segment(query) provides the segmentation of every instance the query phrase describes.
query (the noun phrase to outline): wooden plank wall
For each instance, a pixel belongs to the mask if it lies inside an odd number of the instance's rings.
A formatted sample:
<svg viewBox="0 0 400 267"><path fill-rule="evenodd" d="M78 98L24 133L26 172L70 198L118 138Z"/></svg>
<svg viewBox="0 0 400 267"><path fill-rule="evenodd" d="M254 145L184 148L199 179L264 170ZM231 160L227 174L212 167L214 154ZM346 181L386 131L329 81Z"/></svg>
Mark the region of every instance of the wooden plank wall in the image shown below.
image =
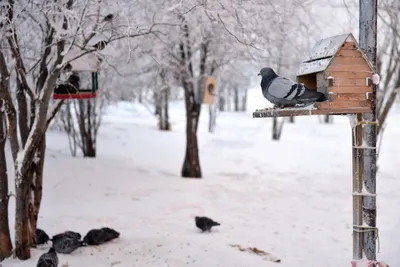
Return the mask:
<svg viewBox="0 0 400 267"><path fill-rule="evenodd" d="M362 56L361 52L357 50L355 43L351 42L345 42L340 50L336 54L324 74L324 78L326 79L330 76L334 76L333 85L328 87L329 95L329 102L318 103L319 109L345 108L344 109L356 107L365 108L370 107L370 102L366 98L367 93L372 91L372 86L366 84L366 78L372 76L370 67Z"/></svg>

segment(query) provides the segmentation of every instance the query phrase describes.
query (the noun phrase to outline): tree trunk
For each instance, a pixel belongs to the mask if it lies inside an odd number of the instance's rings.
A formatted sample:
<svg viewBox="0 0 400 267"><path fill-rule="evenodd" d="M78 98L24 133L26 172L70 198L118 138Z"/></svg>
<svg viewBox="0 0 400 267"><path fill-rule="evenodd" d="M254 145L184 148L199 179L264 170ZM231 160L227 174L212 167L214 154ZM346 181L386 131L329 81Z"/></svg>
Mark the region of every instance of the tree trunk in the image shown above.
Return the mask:
<svg viewBox="0 0 400 267"><path fill-rule="evenodd" d="M237 86L235 86L234 91L234 111L237 112L239 111L239 90Z"/></svg>
<svg viewBox="0 0 400 267"><path fill-rule="evenodd" d="M214 132L216 123L216 111L215 104L211 104L213 105L209 105L209 132L212 133Z"/></svg>
<svg viewBox="0 0 400 267"><path fill-rule="evenodd" d="M168 104L169 92L169 88L166 88L161 91L161 96L160 94L161 99L159 115L159 128L160 130L169 131L170 129L169 117L168 110Z"/></svg>
<svg viewBox="0 0 400 267"><path fill-rule="evenodd" d="M181 174L183 178L201 178L202 176L200 165L199 153L198 148L197 133L187 129L187 140L186 151L183 165L182 169ZM191 127L192 122L191 124L190 122L189 124L187 128Z"/></svg>
<svg viewBox="0 0 400 267"><path fill-rule="evenodd" d="M249 90L245 89L244 94L242 97L242 111L245 112L247 111L247 103L248 91Z"/></svg>
<svg viewBox="0 0 400 267"><path fill-rule="evenodd" d="M31 214L29 217L30 222L30 226L32 238L32 247L36 247L36 232L38 221L38 217L40 209L42 197L43 183L43 173L45 157L46 145L46 135L44 134L40 145L35 153L36 160L32 166L33 175L32 188L32 196L33 202L32 200L33 205L30 206Z"/></svg>
<svg viewBox="0 0 400 267"><path fill-rule="evenodd" d="M219 105L219 110L220 112L224 112L225 110L225 106L226 102L225 97L221 96L219 98L219 103L218 107Z"/></svg>
<svg viewBox="0 0 400 267"><path fill-rule="evenodd" d="M280 140L282 132L284 121L284 119L282 119L280 125L277 117L273 117L273 122L272 135L272 139L278 141Z"/></svg>
<svg viewBox="0 0 400 267"><path fill-rule="evenodd" d="M186 117L187 118L186 125L186 151L184 160L181 172L182 178L201 178L202 176L200 164L198 144L197 135L197 130L198 122L200 114L201 107L201 103L195 103L195 99L194 95L193 84L190 82L185 84Z"/></svg>
<svg viewBox="0 0 400 267"><path fill-rule="evenodd" d="M228 86L227 91L227 96L226 100L227 106L227 111L230 112L232 111L231 107L232 101L231 102L232 98L232 90L230 86Z"/></svg>
<svg viewBox="0 0 400 267"><path fill-rule="evenodd" d="M139 89L138 92L138 101L139 103L143 103L143 94L142 89Z"/></svg>
<svg viewBox="0 0 400 267"><path fill-rule="evenodd" d="M23 260L29 259L31 255L30 256L31 235L28 216L29 214L29 206L31 203L30 186L32 178L32 173L28 171L25 173L21 173L21 174L16 171L16 201L15 224L15 255L18 259ZM31 167L26 169L31 170ZM25 164L31 164L30 162Z"/></svg>
<svg viewBox="0 0 400 267"><path fill-rule="evenodd" d="M154 97L153 95L155 107L155 115L160 115L161 113L161 101L160 94L158 92L154 92Z"/></svg>
<svg viewBox="0 0 400 267"><path fill-rule="evenodd" d="M325 124L329 124L333 123L333 117L330 115L324 115L324 122Z"/></svg>
<svg viewBox="0 0 400 267"><path fill-rule="evenodd" d="M96 149L92 136L89 134L87 134L87 138L85 138L85 142L84 146L86 147L84 157L92 157L92 158L96 157Z"/></svg>
<svg viewBox="0 0 400 267"><path fill-rule="evenodd" d="M8 191L8 180L6 159L5 152L5 144L7 135L6 133L4 113L2 111L0 114L0 261L1 261L10 256L12 251L12 244L10 236L8 209L9 198Z"/></svg>

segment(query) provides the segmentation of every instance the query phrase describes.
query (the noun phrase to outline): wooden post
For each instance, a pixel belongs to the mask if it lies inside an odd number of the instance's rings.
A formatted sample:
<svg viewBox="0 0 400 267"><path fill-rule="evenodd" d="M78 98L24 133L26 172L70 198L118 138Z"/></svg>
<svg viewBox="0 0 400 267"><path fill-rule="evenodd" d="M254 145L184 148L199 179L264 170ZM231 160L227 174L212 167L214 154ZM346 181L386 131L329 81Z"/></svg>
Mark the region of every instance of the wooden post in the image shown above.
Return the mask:
<svg viewBox="0 0 400 267"><path fill-rule="evenodd" d="M354 260L362 259L363 253L368 260L376 260L376 241L377 237L376 224L376 127L376 85L372 84L372 113L359 114L356 116L362 120L357 122L362 127L357 131L361 130L361 136L359 133L357 136L362 147L360 150L360 159L357 163L362 176L356 183L355 189L363 189L354 191L353 195L362 192L362 196L354 196L354 215L353 219L355 225L362 225L362 227L354 227L354 235L353 239L354 245ZM376 71L377 63L377 0L359 0L359 43L360 47L368 57ZM359 217L361 212L362 218Z"/></svg>

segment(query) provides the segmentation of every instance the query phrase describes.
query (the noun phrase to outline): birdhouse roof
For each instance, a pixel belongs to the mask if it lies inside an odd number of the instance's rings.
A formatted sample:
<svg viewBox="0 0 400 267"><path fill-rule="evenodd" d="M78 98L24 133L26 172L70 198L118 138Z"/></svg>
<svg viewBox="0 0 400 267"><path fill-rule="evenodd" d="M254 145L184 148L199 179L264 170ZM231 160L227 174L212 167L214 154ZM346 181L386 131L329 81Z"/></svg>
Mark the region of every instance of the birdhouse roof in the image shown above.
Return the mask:
<svg viewBox="0 0 400 267"><path fill-rule="evenodd" d="M331 61L342 46L346 42L354 42L357 48L360 48L356 40L352 34L348 33L327 38L319 40L312 49L310 57L305 61L301 65L298 72L297 71L297 76L309 74L324 71L329 65ZM372 65L365 55L361 49L359 49L363 57L369 65L371 70L374 69Z"/></svg>
<svg viewBox="0 0 400 267"><path fill-rule="evenodd" d="M94 53L90 53L84 54L85 51L82 50L76 47L72 47L64 57L64 61L66 61L73 60L70 62L73 71L80 71L95 72L99 70L99 60L95 54Z"/></svg>

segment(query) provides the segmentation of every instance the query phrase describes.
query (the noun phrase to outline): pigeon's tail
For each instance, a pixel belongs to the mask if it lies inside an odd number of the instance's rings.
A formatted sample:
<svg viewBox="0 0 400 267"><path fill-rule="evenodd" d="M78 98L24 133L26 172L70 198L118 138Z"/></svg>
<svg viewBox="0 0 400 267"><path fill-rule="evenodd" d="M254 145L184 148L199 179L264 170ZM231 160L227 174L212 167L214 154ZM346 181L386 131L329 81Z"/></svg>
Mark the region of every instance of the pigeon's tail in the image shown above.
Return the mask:
<svg viewBox="0 0 400 267"><path fill-rule="evenodd" d="M325 94L320 92L315 92L319 95L316 96L318 97L316 101L318 102L322 102L327 100L327 98Z"/></svg>
<svg viewBox="0 0 400 267"><path fill-rule="evenodd" d="M220 226L221 224L217 222L214 221L213 224L213 226Z"/></svg>
<svg viewBox="0 0 400 267"><path fill-rule="evenodd" d="M327 98L324 93L319 92L306 88L305 92L300 96L296 98L296 100L302 103L303 103L322 102L327 100Z"/></svg>

